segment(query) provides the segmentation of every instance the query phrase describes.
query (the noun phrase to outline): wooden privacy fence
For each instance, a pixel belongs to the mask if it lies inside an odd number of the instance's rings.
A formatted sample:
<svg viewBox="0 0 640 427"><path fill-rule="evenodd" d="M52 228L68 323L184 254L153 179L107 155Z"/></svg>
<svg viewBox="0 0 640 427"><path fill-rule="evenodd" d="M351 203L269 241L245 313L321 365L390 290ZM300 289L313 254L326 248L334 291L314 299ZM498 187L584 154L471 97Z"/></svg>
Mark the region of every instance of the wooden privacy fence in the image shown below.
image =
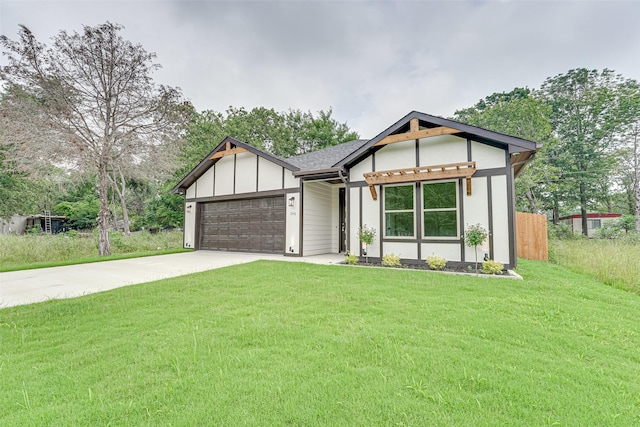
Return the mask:
<svg viewBox="0 0 640 427"><path fill-rule="evenodd" d="M544 215L520 212L516 212L516 224L517 256L523 258L533 260L548 260L547 222L546 216Z"/></svg>

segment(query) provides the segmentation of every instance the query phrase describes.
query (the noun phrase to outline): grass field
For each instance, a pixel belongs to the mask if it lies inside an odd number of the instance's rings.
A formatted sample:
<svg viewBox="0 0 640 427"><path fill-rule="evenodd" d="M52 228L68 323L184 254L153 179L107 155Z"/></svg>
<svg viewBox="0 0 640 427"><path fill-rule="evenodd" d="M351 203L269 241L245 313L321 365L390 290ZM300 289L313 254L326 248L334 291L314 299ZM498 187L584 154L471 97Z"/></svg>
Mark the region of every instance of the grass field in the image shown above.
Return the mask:
<svg viewBox="0 0 640 427"><path fill-rule="evenodd" d="M601 239L551 240L550 245L551 260L575 271L588 273L604 283L611 286L640 294L640 239L634 238L612 240Z"/></svg>
<svg viewBox="0 0 640 427"><path fill-rule="evenodd" d="M178 252L182 251L182 232L172 231L153 234L141 232L126 236L121 233L110 233L111 256L103 257L98 257L98 238L95 234L88 237L70 236L64 234L52 235L0 235L0 272L93 262Z"/></svg>
<svg viewBox="0 0 640 427"><path fill-rule="evenodd" d="M465 426L508 425L623 426L640 424L640 296L618 290L554 264L521 261L519 271L523 281L434 274L423 272L261 261L82 297L0 310L0 425L14 426L39 425L330 425Z"/></svg>

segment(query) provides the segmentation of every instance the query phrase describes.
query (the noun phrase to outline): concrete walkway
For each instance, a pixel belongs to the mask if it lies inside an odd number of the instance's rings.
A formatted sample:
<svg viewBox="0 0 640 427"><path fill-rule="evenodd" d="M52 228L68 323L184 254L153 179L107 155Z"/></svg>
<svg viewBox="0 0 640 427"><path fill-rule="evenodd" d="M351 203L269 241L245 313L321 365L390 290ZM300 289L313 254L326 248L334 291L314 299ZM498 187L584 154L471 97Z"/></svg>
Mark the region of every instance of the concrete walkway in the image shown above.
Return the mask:
<svg viewBox="0 0 640 427"><path fill-rule="evenodd" d="M336 264L342 262L344 257L338 254L330 254L307 257L287 257L280 255L273 255L204 251L191 252L76 265L0 273L0 308L34 303L52 299L70 298L130 285L136 284L234 265L265 259L271 260L325 264Z"/></svg>

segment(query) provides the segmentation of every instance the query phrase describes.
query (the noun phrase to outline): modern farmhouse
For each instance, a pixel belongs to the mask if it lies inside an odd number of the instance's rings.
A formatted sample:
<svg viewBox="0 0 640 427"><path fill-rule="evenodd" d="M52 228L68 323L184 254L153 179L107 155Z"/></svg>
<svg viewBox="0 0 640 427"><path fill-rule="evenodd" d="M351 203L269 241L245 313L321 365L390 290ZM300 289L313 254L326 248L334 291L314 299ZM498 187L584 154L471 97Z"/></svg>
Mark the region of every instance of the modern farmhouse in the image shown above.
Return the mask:
<svg viewBox="0 0 640 427"><path fill-rule="evenodd" d="M314 152L282 159L230 137L226 138L174 187L173 192L185 195L184 247L192 249L272 253L293 256L349 252L364 256L358 233L361 226L376 230L375 240L367 249L369 258L378 258L389 253L399 255L403 262L417 262L433 254L445 258L453 265L467 265L474 261L474 249L464 246L464 229L470 225L480 223L490 233L480 256L499 261L511 269L516 263L514 179L532 158L539 146L534 142L414 111L404 117L370 140L356 140Z"/></svg>

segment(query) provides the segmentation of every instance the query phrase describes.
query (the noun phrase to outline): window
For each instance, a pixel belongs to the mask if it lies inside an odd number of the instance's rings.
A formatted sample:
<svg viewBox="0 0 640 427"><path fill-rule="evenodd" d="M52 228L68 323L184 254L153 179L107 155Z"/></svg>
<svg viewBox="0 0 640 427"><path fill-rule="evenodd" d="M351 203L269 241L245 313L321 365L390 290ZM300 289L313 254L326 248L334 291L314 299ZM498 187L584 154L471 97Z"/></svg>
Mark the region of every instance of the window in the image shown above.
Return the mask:
<svg viewBox="0 0 640 427"><path fill-rule="evenodd" d="M384 187L385 229L385 237L412 237L415 235L414 218L414 184L398 186Z"/></svg>
<svg viewBox="0 0 640 427"><path fill-rule="evenodd" d="M446 182L423 184L423 237L458 237L458 230L457 187L456 182Z"/></svg>
<svg viewBox="0 0 640 427"><path fill-rule="evenodd" d="M599 219L596 219L592 220L588 220L588 223L590 223L590 225L588 228L594 229L601 228L601 220Z"/></svg>

